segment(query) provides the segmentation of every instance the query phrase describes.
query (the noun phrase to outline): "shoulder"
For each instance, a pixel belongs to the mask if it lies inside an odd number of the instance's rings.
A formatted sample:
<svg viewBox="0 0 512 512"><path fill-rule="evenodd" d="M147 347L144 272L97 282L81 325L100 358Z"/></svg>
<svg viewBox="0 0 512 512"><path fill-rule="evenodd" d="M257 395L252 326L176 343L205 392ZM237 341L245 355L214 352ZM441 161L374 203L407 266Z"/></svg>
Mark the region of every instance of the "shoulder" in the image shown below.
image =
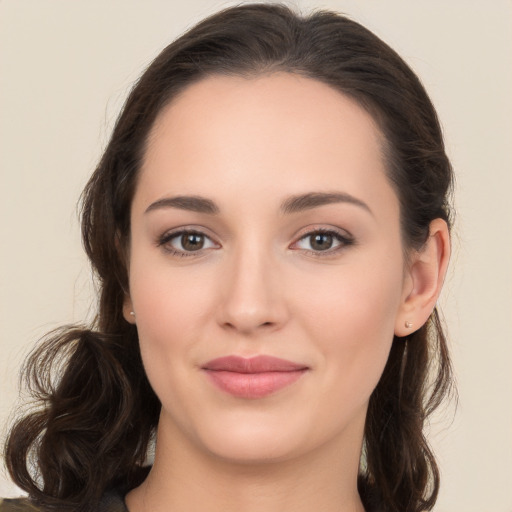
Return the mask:
<svg viewBox="0 0 512 512"><path fill-rule="evenodd" d="M0 499L0 512L33 512L41 510L31 503L28 499L24 498L14 499Z"/></svg>
<svg viewBox="0 0 512 512"><path fill-rule="evenodd" d="M98 512L128 512L123 496L117 492L110 492L104 495L98 508Z"/></svg>
<svg viewBox="0 0 512 512"><path fill-rule="evenodd" d="M42 512L45 510L32 503L28 498L8 499L0 499L0 512ZM123 498L119 493L113 492L109 492L104 495L97 509L97 512L128 512Z"/></svg>

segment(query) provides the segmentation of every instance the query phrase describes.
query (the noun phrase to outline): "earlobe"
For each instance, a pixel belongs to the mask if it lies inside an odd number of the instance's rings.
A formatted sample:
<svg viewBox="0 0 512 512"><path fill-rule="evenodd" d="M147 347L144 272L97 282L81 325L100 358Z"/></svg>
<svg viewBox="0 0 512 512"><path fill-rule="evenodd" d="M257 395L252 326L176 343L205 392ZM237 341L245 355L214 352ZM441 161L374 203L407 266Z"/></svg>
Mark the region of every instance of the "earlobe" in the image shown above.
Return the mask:
<svg viewBox="0 0 512 512"><path fill-rule="evenodd" d="M123 289L125 296L123 306L123 316L126 321L131 324L135 324L135 315L133 311L133 305L129 293L123 285ZM127 270L129 266L128 252L123 246L122 238L118 230L115 237L115 244L118 255L123 265L124 265Z"/></svg>
<svg viewBox="0 0 512 512"><path fill-rule="evenodd" d="M123 305L123 316L126 321L131 324L135 324L136 323L135 318L135 314L133 310L133 307L131 299L127 294L125 298Z"/></svg>
<svg viewBox="0 0 512 512"><path fill-rule="evenodd" d="M401 307L396 319L395 330L395 335L401 337L407 336L425 324L433 310L442 288L448 265L450 254L450 238L447 223L442 219L434 219L430 225L429 238L421 249L413 254L409 265L408 274L405 283Z"/></svg>

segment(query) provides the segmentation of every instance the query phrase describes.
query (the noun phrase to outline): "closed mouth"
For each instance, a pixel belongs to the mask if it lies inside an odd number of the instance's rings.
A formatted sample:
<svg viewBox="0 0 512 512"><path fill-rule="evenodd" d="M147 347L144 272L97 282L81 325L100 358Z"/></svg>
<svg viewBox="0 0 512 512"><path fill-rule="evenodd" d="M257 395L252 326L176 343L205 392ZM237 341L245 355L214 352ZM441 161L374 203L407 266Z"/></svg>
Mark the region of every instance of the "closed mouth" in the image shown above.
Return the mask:
<svg viewBox="0 0 512 512"><path fill-rule="evenodd" d="M236 397L252 399L262 398L292 384L305 374L309 368L305 365L271 356L262 355L250 358L245 358L238 356L228 356L215 359L205 364L202 368L214 384L223 391Z"/></svg>

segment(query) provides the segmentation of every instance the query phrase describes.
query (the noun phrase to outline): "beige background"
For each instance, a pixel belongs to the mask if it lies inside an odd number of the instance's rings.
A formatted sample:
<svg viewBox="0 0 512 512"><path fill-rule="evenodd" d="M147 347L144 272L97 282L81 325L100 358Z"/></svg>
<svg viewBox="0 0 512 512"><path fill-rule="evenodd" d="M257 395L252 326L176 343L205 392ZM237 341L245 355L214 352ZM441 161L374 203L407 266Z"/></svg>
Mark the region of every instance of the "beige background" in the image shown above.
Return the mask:
<svg viewBox="0 0 512 512"><path fill-rule="evenodd" d="M105 145L114 118L132 82L160 49L197 20L231 3L213 0L161 1L0 0L0 312L1 332L0 381L0 436L17 398L17 372L23 357L41 334L60 324L81 320L94 312L88 265L81 250L75 207L80 191ZM512 2L503 0L392 0L326 0L322 2L296 1L304 9L321 6L343 11L368 26L395 48L420 75L437 107L458 179L457 198L458 217L454 239L455 253L443 300L460 392L460 406L453 420L453 408L438 414L431 428L431 437L439 456L444 484L436 512L512 512L512 197ZM0 474L0 495L17 494L4 474Z"/></svg>

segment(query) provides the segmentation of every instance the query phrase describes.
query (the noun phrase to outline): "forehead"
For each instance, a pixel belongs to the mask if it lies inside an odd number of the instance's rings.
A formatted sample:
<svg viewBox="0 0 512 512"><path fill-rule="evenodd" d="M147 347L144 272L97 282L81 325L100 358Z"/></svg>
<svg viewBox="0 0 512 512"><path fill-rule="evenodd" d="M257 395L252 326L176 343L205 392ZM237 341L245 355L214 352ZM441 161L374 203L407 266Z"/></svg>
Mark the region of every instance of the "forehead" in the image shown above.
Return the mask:
<svg viewBox="0 0 512 512"><path fill-rule="evenodd" d="M328 190L341 187L347 193L359 193L366 188L366 194L380 194L379 187L389 187L382 153L382 136L372 116L353 100L321 82L289 73L277 73L249 78L230 76L212 76L189 86L160 113L150 133L139 183L149 200L165 194L182 193L231 195L250 188L254 198L265 191L283 195L304 193L310 190Z"/></svg>
<svg viewBox="0 0 512 512"><path fill-rule="evenodd" d="M328 143L336 139L347 144L353 143L356 136L361 143L371 142L372 146L378 147L383 140L380 130L371 115L353 99L322 82L291 73L279 72L248 77L219 75L210 76L187 87L164 108L157 117L149 137L150 144L162 137L179 134L173 132L179 131L183 137L190 136L212 135L212 130L221 136L226 133L224 129L241 129L240 135L246 134L249 128L253 127L254 143L264 140L265 136L273 138L272 129L287 129L277 141L284 146L302 136L309 137L315 133L318 144L322 138ZM361 138L364 131L368 137ZM352 141L348 138L352 134Z"/></svg>

